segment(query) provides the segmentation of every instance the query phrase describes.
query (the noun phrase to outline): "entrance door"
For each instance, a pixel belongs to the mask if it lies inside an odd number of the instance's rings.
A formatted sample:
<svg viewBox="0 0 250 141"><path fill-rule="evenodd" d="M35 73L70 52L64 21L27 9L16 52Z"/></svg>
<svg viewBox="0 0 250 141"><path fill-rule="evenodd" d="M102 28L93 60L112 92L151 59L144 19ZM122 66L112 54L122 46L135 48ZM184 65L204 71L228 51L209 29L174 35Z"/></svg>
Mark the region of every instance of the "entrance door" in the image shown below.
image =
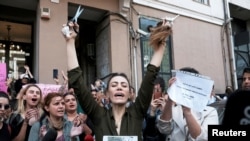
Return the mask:
<svg viewBox="0 0 250 141"><path fill-rule="evenodd" d="M98 9L91 7L87 7L83 5L82 6L84 9L83 13L79 16L78 23L80 27L80 31L76 43L76 48L80 67L82 68L85 77L84 78L88 85L93 84L95 80L99 79L103 77L109 73L107 67L109 65L105 64L110 61L107 60L109 43L110 39L108 39L108 31L109 25L102 24L104 23L107 11ZM76 11L79 5L70 3L68 6L69 6L68 10L69 15L68 19L70 19L75 15L71 15L72 13L74 14L76 13L71 11Z"/></svg>

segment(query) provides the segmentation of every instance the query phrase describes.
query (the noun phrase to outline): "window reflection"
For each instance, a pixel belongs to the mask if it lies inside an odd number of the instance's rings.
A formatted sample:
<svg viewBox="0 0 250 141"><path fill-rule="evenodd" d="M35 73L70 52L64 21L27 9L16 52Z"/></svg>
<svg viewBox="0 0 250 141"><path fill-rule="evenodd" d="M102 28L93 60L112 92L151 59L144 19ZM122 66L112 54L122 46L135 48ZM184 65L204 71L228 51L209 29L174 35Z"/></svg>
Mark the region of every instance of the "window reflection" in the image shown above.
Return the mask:
<svg viewBox="0 0 250 141"><path fill-rule="evenodd" d="M25 65L26 59L25 57L30 55L28 54L30 53L26 53L22 48L20 45L15 45L13 42L9 44L9 58L8 63L6 63L6 48L8 43L1 43L0 41L0 59L2 63L4 63L8 64L10 66L6 69L8 69L8 77L9 77L13 78L18 79L18 67L23 66ZM3 41L1 42L5 42L7 41Z"/></svg>

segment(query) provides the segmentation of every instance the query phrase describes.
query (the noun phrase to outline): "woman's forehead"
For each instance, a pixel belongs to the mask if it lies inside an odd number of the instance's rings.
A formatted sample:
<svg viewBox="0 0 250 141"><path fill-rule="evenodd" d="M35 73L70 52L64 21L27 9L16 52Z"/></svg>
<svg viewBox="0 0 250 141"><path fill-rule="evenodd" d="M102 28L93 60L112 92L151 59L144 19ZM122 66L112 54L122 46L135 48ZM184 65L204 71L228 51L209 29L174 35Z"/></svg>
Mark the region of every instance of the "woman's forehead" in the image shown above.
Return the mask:
<svg viewBox="0 0 250 141"><path fill-rule="evenodd" d="M123 82L128 83L127 79L125 77L121 76L114 76L110 81L110 83L117 82Z"/></svg>
<svg viewBox="0 0 250 141"><path fill-rule="evenodd" d="M8 99L4 97L0 97L0 102L9 103Z"/></svg>
<svg viewBox="0 0 250 141"><path fill-rule="evenodd" d="M64 97L66 99L72 98L75 98L73 95L69 94Z"/></svg>
<svg viewBox="0 0 250 141"><path fill-rule="evenodd" d="M27 89L28 90L36 90L40 91L39 88L35 87L36 86L32 86Z"/></svg>
<svg viewBox="0 0 250 141"><path fill-rule="evenodd" d="M63 100L63 98L59 96L55 96L57 97L53 97L52 100L53 101L59 101Z"/></svg>

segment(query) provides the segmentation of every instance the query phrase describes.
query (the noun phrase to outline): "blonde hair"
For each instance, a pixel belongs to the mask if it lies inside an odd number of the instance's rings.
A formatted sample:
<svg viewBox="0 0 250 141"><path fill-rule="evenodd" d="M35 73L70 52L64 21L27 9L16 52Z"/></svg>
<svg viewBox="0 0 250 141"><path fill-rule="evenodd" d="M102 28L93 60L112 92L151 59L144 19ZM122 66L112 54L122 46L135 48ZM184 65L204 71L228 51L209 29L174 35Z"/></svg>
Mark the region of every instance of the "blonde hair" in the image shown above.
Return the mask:
<svg viewBox="0 0 250 141"><path fill-rule="evenodd" d="M23 96L26 95L27 90L31 87L35 87L39 89L40 93L40 100L37 106L38 110L39 108L40 110L39 109L41 115L42 110L41 110L42 93L41 89L35 84L28 84L23 87L22 88L19 93L18 95L19 95L18 103L18 107L17 108L16 113L19 113L20 114L25 112L26 108L26 100L23 99Z"/></svg>

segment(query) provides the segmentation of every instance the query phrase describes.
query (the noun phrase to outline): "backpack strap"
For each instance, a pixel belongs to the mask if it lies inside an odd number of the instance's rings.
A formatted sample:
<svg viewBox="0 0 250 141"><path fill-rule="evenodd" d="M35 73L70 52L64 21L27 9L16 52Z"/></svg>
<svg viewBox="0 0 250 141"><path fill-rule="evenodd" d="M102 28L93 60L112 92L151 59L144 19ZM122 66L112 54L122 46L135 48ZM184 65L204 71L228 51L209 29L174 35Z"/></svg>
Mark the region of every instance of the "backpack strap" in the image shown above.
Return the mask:
<svg viewBox="0 0 250 141"><path fill-rule="evenodd" d="M13 112L10 116L9 119L9 123L8 126L10 123L11 125L14 119L17 115L17 114Z"/></svg>

